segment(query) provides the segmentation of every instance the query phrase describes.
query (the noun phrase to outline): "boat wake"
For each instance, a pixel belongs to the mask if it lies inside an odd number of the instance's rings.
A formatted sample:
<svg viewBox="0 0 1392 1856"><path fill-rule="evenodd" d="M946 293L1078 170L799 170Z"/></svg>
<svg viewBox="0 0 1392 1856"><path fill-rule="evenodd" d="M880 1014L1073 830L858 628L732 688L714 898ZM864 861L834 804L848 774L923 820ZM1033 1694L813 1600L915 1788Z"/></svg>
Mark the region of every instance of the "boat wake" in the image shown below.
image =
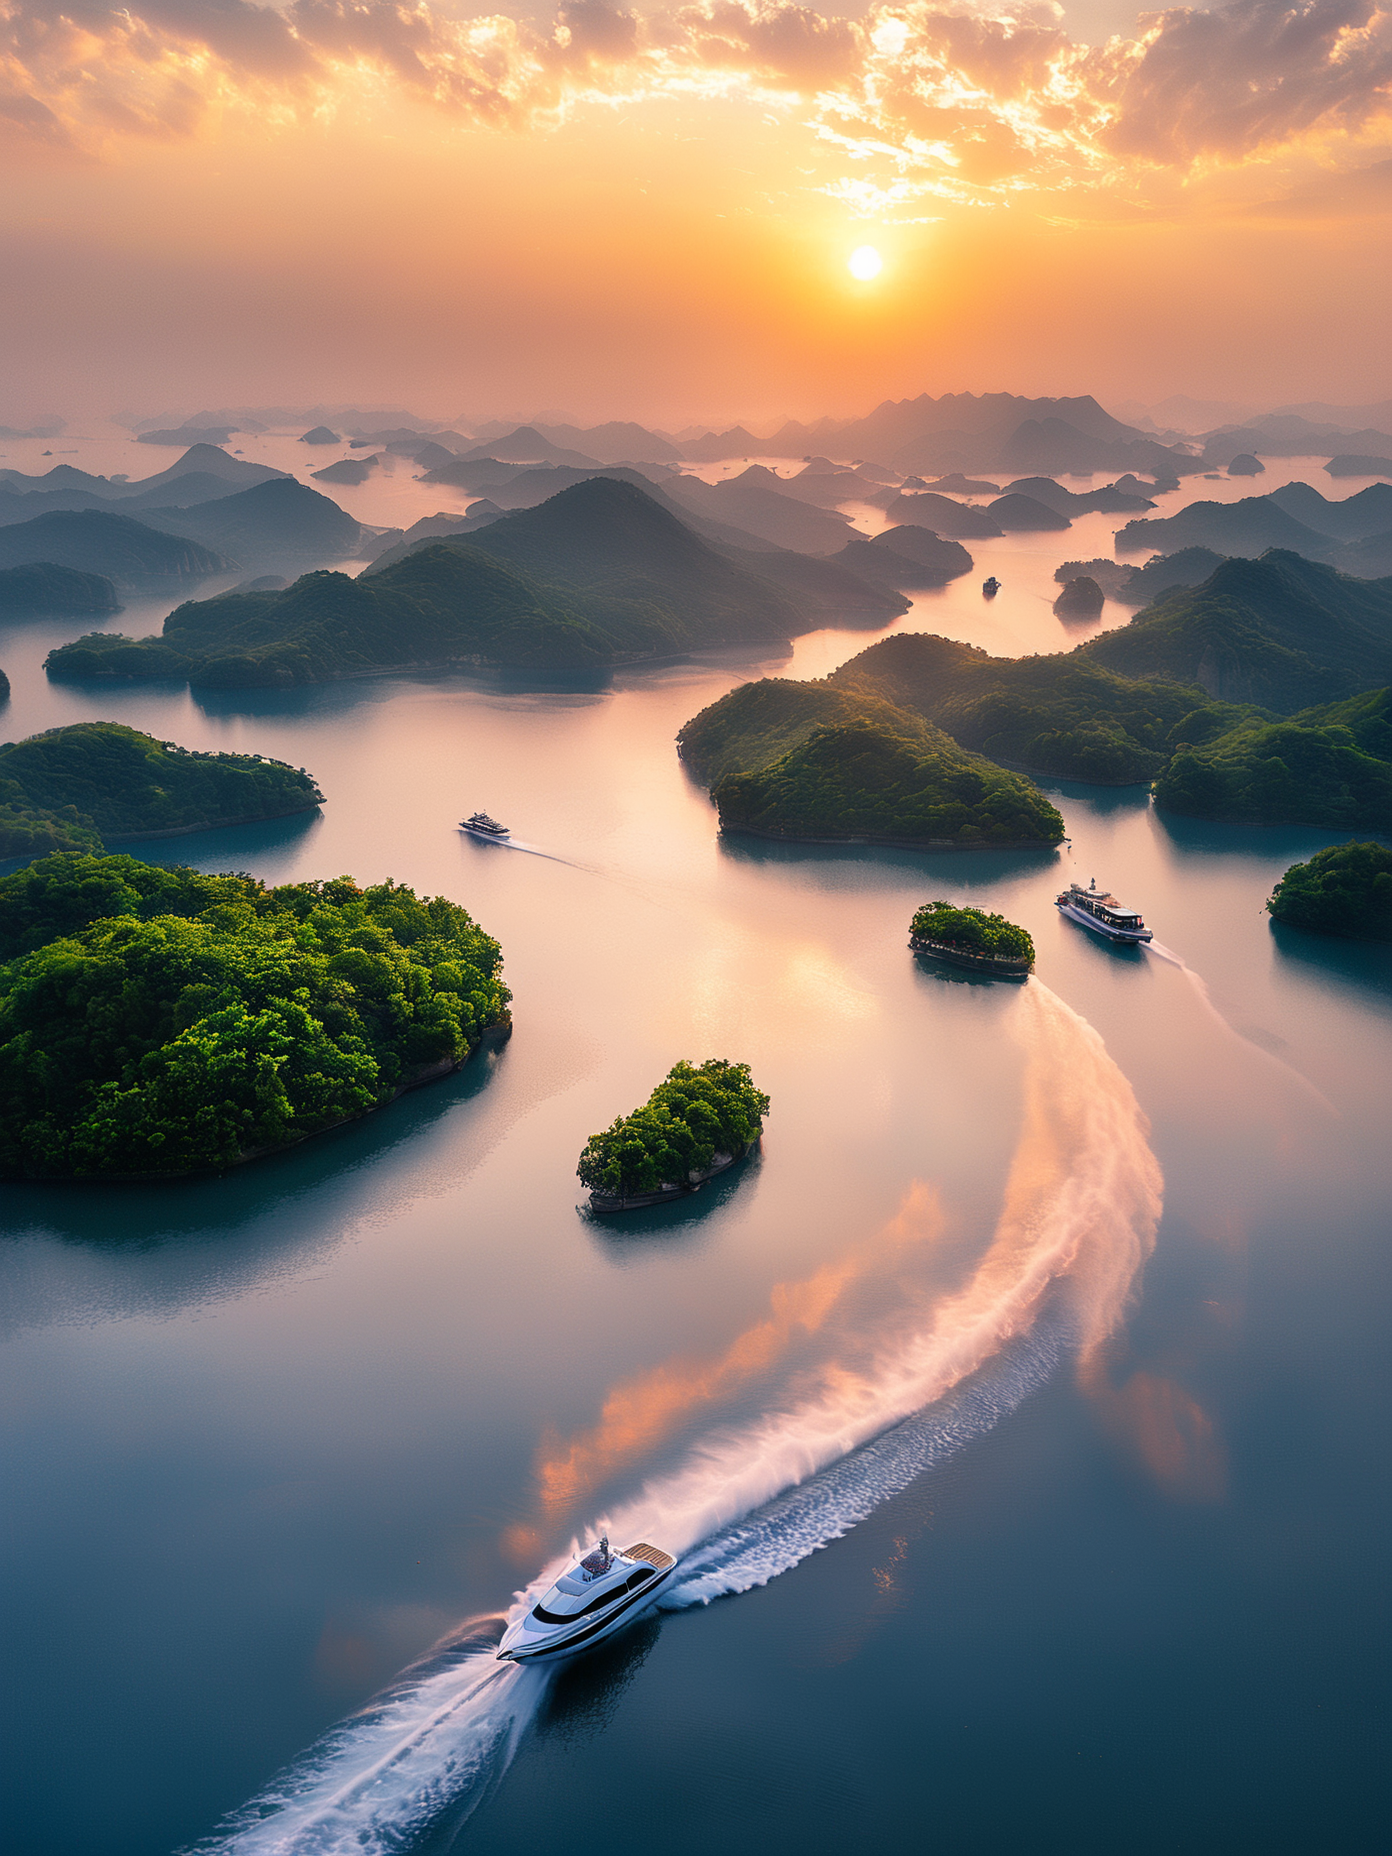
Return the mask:
<svg viewBox="0 0 1392 1856"><path fill-rule="evenodd" d="M1214 1002L1206 980L1175 951L1153 940L1148 946L1147 951L1180 970L1206 1013L1230 1036L1239 1041L1293 1078L1331 1114L1339 1114L1335 1104L1299 1070L1276 1053L1235 1027Z"/></svg>
<svg viewBox="0 0 1392 1856"><path fill-rule="evenodd" d="M689 1607L766 1583L841 1536L924 1473L981 1435L1048 1379L1065 1352L1087 1364L1121 1320L1153 1243L1163 1185L1135 1095L1093 1029L1037 980L1021 994L1013 1021L1026 1053L1023 1121L994 1234L964 1283L819 1367L761 1419L710 1434L675 1468L593 1523L614 1538L650 1538L683 1556L684 1564L661 1600L664 1610ZM467 1817L502 1774L545 1693L548 1672L495 1662L492 1649L503 1621L493 1620L484 1644L477 1625L446 1640L365 1709L326 1736L198 1850L208 1856L383 1856L406 1850L441 1816ZM513 1604L516 1618L574 1553L555 1560Z"/></svg>

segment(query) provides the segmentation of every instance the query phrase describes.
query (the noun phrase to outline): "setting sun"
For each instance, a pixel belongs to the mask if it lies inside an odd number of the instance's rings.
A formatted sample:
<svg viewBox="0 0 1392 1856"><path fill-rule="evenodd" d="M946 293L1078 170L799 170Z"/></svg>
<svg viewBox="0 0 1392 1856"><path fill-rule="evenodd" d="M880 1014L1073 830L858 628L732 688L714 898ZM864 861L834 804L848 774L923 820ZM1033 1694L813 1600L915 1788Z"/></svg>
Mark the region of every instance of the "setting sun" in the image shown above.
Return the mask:
<svg viewBox="0 0 1392 1856"><path fill-rule="evenodd" d="M882 269L882 258L877 249L872 246L867 245L858 248L850 255L847 266L852 275L859 280L868 281L876 277Z"/></svg>

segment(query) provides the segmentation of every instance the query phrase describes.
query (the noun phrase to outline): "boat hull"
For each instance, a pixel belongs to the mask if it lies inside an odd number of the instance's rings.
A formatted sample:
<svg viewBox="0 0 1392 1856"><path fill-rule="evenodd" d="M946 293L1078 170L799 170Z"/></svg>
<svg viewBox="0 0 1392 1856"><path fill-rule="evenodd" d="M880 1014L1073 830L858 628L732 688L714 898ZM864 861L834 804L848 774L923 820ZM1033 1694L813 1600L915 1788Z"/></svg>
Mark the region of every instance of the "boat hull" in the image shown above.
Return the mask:
<svg viewBox="0 0 1392 1856"><path fill-rule="evenodd" d="M1067 903L1056 904L1062 914L1103 938L1122 945L1136 945L1148 942L1153 938L1151 929L1125 930L1104 922L1084 910Z"/></svg>
<svg viewBox="0 0 1392 1856"><path fill-rule="evenodd" d="M499 1660L509 1660L520 1663L557 1662L585 1652L626 1628L649 1606L658 1592L669 1580L676 1569L674 1565L659 1573L602 1618L581 1623L580 1628L569 1632L559 1627L546 1638L498 1652Z"/></svg>
<svg viewBox="0 0 1392 1856"><path fill-rule="evenodd" d="M498 833L484 830L462 822L459 828L470 835L483 841L504 844L509 843L510 833L506 832Z"/></svg>

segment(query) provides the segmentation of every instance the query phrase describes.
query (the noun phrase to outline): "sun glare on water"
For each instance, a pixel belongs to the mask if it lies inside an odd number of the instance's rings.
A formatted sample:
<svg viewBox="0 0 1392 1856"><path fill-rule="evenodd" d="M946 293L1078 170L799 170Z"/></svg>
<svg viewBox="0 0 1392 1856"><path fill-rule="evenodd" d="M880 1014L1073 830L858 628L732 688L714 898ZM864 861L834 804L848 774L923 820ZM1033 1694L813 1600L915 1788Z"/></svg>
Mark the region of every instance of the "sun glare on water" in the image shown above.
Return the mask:
<svg viewBox="0 0 1392 1856"><path fill-rule="evenodd" d="M853 276L859 280L868 281L876 277L882 269L882 257L874 246L865 245L854 250L847 261L847 267Z"/></svg>

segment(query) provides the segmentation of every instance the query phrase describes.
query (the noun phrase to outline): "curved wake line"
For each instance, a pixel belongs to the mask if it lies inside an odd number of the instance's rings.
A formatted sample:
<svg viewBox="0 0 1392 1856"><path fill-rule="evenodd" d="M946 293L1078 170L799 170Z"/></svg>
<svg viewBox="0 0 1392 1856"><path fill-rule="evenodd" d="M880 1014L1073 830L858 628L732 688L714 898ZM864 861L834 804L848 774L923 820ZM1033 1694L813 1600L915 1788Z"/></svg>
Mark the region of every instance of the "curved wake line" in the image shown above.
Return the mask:
<svg viewBox="0 0 1392 1856"><path fill-rule="evenodd" d="M614 1535L649 1536L685 1557L663 1608L681 1609L766 1583L841 1536L924 1473L982 1435L1048 1379L1067 1350L1090 1356L1119 1323L1155 1237L1162 1183L1135 1095L1093 1029L1037 980L1021 996L1015 1026L1026 1048L1024 1117L995 1233L967 1282L884 1340L865 1364L828 1361L784 1408L710 1436L674 1470L595 1523ZM501 1619L454 1634L365 1709L329 1733L198 1850L208 1856L383 1856L404 1851L445 1811L463 1821L502 1776L545 1693L549 1672L496 1663L493 1652ZM509 1615L516 1616L555 1575L557 1560L517 1597Z"/></svg>
<svg viewBox="0 0 1392 1856"><path fill-rule="evenodd" d="M1315 1084L1293 1065L1243 1033L1229 1021L1214 1003L1205 979L1177 953L1162 944L1153 941L1143 945L1148 952L1175 966L1180 970L1206 1012L1231 1036L1296 1080L1330 1113L1336 1116L1340 1113L1336 1106Z"/></svg>

